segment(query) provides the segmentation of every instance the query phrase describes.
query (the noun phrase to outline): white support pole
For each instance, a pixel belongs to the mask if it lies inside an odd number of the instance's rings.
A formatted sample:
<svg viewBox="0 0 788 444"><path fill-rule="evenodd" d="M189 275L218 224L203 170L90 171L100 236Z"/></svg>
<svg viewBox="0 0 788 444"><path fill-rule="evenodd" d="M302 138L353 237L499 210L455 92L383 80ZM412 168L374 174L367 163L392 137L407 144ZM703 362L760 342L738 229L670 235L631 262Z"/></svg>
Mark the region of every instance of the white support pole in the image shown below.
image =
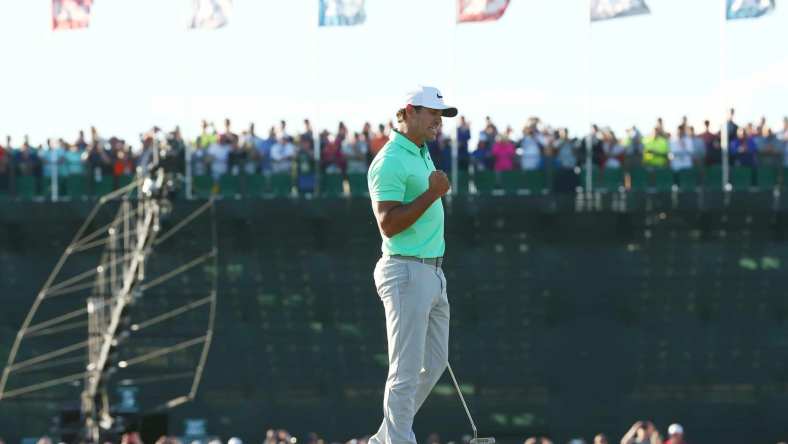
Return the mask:
<svg viewBox="0 0 788 444"><path fill-rule="evenodd" d="M459 125L455 119L460 117L454 117L455 129L455 138L450 138L451 142L451 195L457 195L459 191L458 184L458 145L459 141L457 137L458 133ZM453 89L451 92L456 98L458 89L457 86L457 37L459 12L455 7L454 34L452 52L453 78Z"/></svg>
<svg viewBox="0 0 788 444"><path fill-rule="evenodd" d="M451 186L452 194L458 194L458 140L451 140L451 149L452 153L451 160L452 176L451 178L452 184Z"/></svg>
<svg viewBox="0 0 788 444"><path fill-rule="evenodd" d="M315 189L315 193L319 195L322 191L320 186L322 174L321 169L321 154L320 133L316 131L315 127L313 125L313 145L315 165Z"/></svg>
<svg viewBox="0 0 788 444"><path fill-rule="evenodd" d="M57 201L59 196L58 181L58 168L59 170L58 160L55 149L51 147L49 159L51 166L51 197L52 201Z"/></svg>
<svg viewBox="0 0 788 444"><path fill-rule="evenodd" d="M185 195L188 200L190 200L193 198L192 179L192 167L191 163L192 153L192 147L191 143L185 143Z"/></svg>
<svg viewBox="0 0 788 444"><path fill-rule="evenodd" d="M593 147L591 129L593 125L591 99L591 64L592 56L591 52L592 48L592 24L590 16L591 6L590 0L585 1L586 12L589 14L588 19L587 35L585 57L585 65L586 107L587 127L588 135L585 141L586 156L585 169L586 170L584 188L586 196L590 199L593 185L593 166L592 153Z"/></svg>
<svg viewBox="0 0 788 444"><path fill-rule="evenodd" d="M586 171L585 178L585 183L584 185L586 193L589 197L592 191L593 183L593 162L592 158L593 152L592 134L590 132L590 124L589 127L589 133L585 140L586 158L585 167Z"/></svg>
<svg viewBox="0 0 788 444"><path fill-rule="evenodd" d="M726 76L725 76L727 57L726 56L727 51L726 44L726 33L725 29L727 17L727 6L725 2L718 2L722 7L722 11L719 29L720 45L720 68L719 72L720 78L720 87L722 122L720 132L720 138L722 173L722 189L728 191L730 188L729 141L728 126L728 103L726 87Z"/></svg>

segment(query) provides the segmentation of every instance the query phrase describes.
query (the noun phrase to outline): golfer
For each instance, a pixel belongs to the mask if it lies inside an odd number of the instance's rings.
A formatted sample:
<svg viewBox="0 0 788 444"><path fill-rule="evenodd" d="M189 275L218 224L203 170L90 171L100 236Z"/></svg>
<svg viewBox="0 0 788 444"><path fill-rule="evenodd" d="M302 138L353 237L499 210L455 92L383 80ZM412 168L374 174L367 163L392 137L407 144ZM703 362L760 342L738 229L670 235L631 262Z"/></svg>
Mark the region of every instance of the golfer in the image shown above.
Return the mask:
<svg viewBox="0 0 788 444"><path fill-rule="evenodd" d="M444 213L441 198L451 188L445 172L436 170L425 142L436 138L441 126L442 117L456 117L457 109L444 104L442 93L434 87L421 87L407 95L404 105L397 113L398 129L393 131L387 143L376 156L369 169L368 184L373 210L382 238L382 256L375 266L374 279L377 291L385 309L389 364L388 377L385 386L382 424L376 434L369 439L370 444L394 444L417 443L412 427L415 415L446 368L448 361L449 311L445 277L441 267L445 248L444 237Z"/></svg>

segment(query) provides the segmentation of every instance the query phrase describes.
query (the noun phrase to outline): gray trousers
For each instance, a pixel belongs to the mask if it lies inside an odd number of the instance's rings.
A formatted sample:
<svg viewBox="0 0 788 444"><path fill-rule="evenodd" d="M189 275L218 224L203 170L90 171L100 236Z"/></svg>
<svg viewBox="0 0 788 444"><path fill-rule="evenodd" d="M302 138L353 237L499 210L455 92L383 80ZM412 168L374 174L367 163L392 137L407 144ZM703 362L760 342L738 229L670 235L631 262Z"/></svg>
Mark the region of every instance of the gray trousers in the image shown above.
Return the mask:
<svg viewBox="0 0 788 444"><path fill-rule="evenodd" d="M414 417L445 370L448 362L449 312L445 277L441 268L431 265L384 256L377 263L374 274L376 289L385 309L389 364L388 377L385 386L382 423L376 434L370 438L369 444L415 444L416 440L412 427Z"/></svg>

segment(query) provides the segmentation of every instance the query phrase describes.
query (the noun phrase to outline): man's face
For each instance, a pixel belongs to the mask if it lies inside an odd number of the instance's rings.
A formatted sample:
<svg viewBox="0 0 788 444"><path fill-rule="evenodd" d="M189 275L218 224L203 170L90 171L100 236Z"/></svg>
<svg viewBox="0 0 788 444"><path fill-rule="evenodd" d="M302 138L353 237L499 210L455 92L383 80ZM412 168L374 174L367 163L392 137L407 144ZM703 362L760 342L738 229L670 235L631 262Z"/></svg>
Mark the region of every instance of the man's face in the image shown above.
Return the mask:
<svg viewBox="0 0 788 444"><path fill-rule="evenodd" d="M442 122L442 115L440 110L425 108L416 109L409 105L409 109L408 130L421 137L426 141L435 140L441 128Z"/></svg>

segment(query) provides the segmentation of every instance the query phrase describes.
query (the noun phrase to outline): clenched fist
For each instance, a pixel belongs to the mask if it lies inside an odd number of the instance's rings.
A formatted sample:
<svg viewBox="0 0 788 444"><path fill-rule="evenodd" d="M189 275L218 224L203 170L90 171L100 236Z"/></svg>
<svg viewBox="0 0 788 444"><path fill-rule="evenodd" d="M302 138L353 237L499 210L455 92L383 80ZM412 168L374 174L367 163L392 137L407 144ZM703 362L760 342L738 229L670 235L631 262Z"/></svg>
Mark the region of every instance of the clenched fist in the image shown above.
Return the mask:
<svg viewBox="0 0 788 444"><path fill-rule="evenodd" d="M443 171L437 170L431 173L429 177L429 190L435 194L440 197L444 196L450 189L450 183L448 177Z"/></svg>

